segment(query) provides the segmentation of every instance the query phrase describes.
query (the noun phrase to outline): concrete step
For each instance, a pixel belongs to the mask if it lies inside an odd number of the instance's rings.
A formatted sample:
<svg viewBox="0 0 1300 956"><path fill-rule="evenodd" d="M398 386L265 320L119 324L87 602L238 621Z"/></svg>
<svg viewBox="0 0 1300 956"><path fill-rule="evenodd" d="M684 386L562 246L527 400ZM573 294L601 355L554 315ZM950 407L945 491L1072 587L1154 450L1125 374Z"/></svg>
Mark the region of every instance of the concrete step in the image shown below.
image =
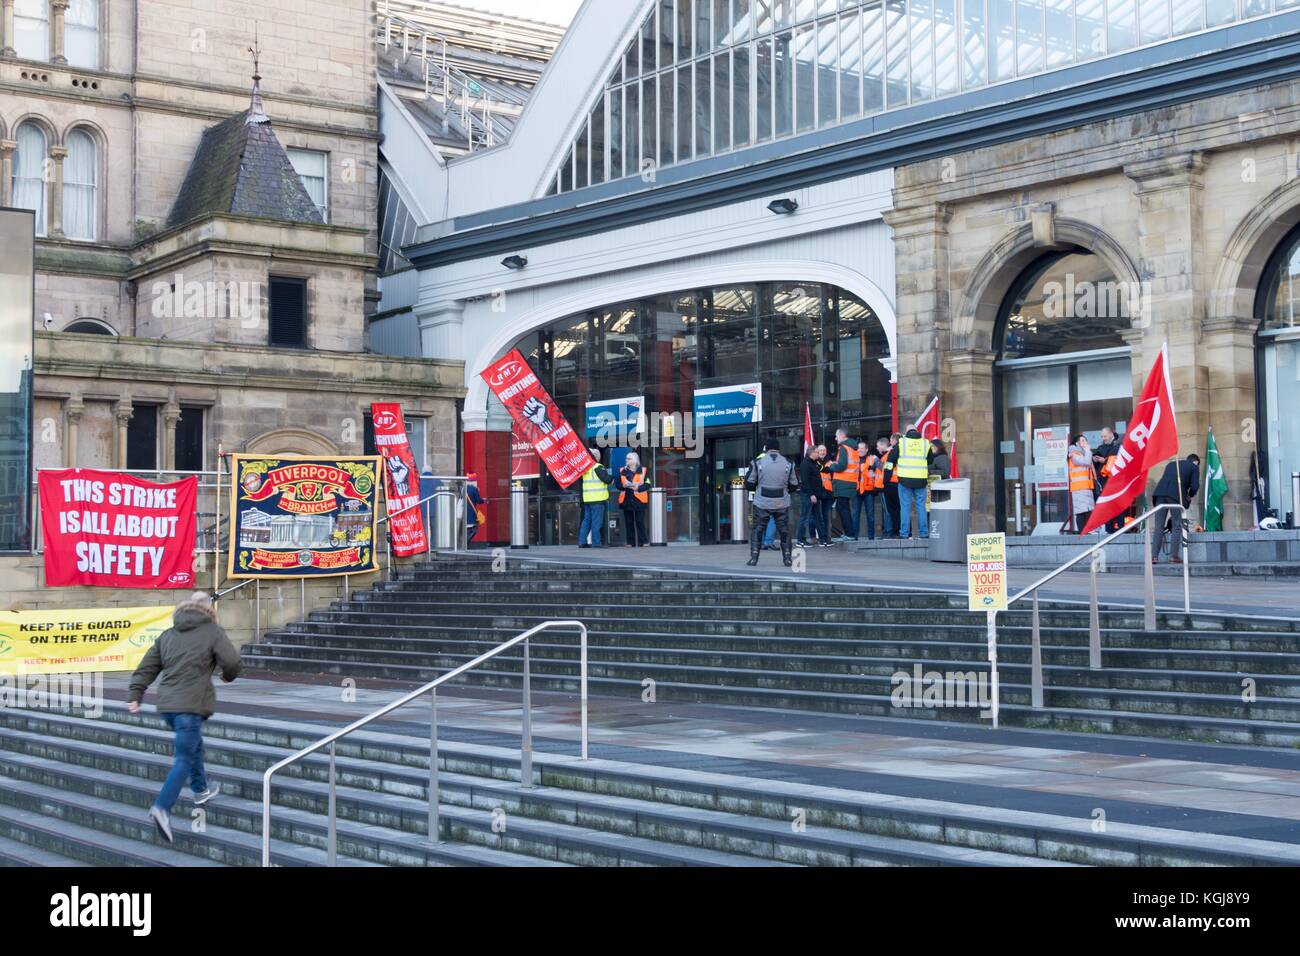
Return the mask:
<svg viewBox="0 0 1300 956"><path fill-rule="evenodd" d="M26 843L0 836L0 867L22 867L65 868L88 867L89 863ZM30 838L31 833L24 829L22 836Z"/></svg>

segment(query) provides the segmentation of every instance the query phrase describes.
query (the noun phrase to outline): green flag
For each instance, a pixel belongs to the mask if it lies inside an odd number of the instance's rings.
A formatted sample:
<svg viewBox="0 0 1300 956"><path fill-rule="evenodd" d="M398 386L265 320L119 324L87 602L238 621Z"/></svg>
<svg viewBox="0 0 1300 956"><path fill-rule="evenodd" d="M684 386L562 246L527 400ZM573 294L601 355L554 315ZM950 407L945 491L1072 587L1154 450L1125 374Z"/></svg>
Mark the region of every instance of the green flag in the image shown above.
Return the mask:
<svg viewBox="0 0 1300 956"><path fill-rule="evenodd" d="M1206 531L1223 531L1223 508L1222 503L1228 489L1215 439L1211 428L1207 441L1205 495L1204 515Z"/></svg>

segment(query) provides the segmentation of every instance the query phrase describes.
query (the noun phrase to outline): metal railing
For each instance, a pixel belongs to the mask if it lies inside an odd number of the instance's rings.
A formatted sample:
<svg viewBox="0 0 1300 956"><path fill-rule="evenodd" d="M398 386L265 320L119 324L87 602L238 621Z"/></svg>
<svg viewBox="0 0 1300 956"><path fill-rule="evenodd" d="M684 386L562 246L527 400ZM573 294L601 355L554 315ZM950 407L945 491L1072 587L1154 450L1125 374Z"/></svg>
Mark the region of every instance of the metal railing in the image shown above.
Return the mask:
<svg viewBox="0 0 1300 956"><path fill-rule="evenodd" d="M338 741L427 694L431 696L427 835L431 844L440 844L437 689L482 664L521 644L523 648L522 711L520 783L524 789L532 789L531 679L529 639L541 631L555 629L576 629L580 635L580 751L582 760L588 760L587 646L587 626L576 620L545 621L363 718L280 761L266 770L263 776L262 866L271 866L271 787L274 774L327 747L329 753L327 847L327 866L335 866L337 857L337 778L336 745Z"/></svg>
<svg viewBox="0 0 1300 956"><path fill-rule="evenodd" d="M1190 614L1189 539L1187 520L1188 508L1179 504L1162 504L1150 509L1122 528L1105 536L1086 550L1007 599L1008 609L1026 597L1032 597L1031 654L1031 707L1040 709L1045 705L1038 589L1090 558L1089 639L1089 668L1102 669L1100 622L1097 576L1104 548L1124 535L1132 533L1138 525L1145 525L1143 549L1144 579L1144 630L1153 631L1157 629L1152 548L1154 518L1163 513L1177 513L1176 528L1182 563L1184 612ZM997 728L999 706L996 620L998 611L987 611L988 652L991 669L991 710L993 726Z"/></svg>

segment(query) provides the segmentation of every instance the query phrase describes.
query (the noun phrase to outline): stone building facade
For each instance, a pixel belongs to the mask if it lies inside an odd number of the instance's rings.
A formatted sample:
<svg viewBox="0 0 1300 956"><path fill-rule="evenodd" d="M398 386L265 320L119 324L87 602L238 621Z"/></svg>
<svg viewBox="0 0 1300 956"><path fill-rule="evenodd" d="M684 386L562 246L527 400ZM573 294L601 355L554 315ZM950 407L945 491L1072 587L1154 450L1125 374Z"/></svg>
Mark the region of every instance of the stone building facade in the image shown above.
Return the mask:
<svg viewBox="0 0 1300 956"><path fill-rule="evenodd" d="M218 7L192 0L106 0L78 5L77 24L68 24L66 1L27 6L46 17L16 17L13 0L5 0L0 64L0 204L38 209L34 443L35 467L81 466L213 470L218 445L229 451L361 453L366 445L365 417L372 401L402 400L424 439L416 454L425 466L445 474L457 467L456 403L464 391L460 363L395 360L368 352L367 316L376 301L378 128L371 5L361 0L315 0L294 6ZM205 132L244 129L245 119L271 134L261 142L271 167L241 174L253 147ZM256 44L261 93L250 94Z"/></svg>
<svg viewBox="0 0 1300 956"><path fill-rule="evenodd" d="M1206 454L1206 436L1212 428L1228 482L1225 528L1251 528L1254 457L1266 451L1266 426L1274 430L1274 454L1294 452L1276 438L1285 421L1261 422L1264 384L1256 372L1263 347L1257 340L1269 291L1269 264L1300 217L1297 141L1300 125L1296 82L1284 82L1108 120L896 169L893 210L885 214L896 238L899 365L903 404L909 413L940 393L945 414L954 418L964 474L974 479L974 516L980 531L1014 523L1011 482L997 467L1018 437L997 415L1005 396L998 381L1008 310L1017 282L1045 255L1080 252L1096 257L1103 272L1141 292L1118 334L1131 353L1132 395L1138 394L1162 345L1168 344L1182 453ZM1289 489L1274 491L1289 502Z"/></svg>

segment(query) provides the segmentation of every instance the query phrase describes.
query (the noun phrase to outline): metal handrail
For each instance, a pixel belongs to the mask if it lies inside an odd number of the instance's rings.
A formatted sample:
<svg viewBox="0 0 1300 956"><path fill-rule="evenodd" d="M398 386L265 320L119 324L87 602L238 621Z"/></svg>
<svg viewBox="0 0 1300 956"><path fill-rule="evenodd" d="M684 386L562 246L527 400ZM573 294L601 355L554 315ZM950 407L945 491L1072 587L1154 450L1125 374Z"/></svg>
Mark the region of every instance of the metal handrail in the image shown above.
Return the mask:
<svg viewBox="0 0 1300 956"><path fill-rule="evenodd" d="M1086 550L1018 592L1007 600L1007 609L1027 596L1032 596L1031 653L1031 708L1040 709L1044 707L1044 686L1038 589L1090 557L1089 646L1089 668L1095 670L1102 669L1100 622L1097 576L1099 559L1104 548L1123 535L1130 533L1139 525L1145 525L1143 556L1145 578L1144 629L1151 632L1157 629L1152 548L1152 519L1162 512L1177 512L1181 514L1179 534L1181 544L1184 593L1184 613L1190 613L1189 543L1186 524L1187 506L1180 504L1162 504L1150 509L1122 528L1109 534ZM999 693L996 619L998 610L987 611L988 652L991 669L991 715L994 728L998 726Z"/></svg>
<svg viewBox="0 0 1300 956"><path fill-rule="evenodd" d="M270 867L271 815L271 794L272 778L275 773L325 748L329 747L329 779L327 865L335 866L337 855L336 742L426 694L431 694L428 833L429 843L440 843L437 711L437 688L522 643L524 648L520 784L526 789L532 789L531 674L528 640L543 630L560 628L577 629L580 635L580 736L581 760L588 760L587 647L588 629L582 622L574 620L545 621L342 729L331 734L271 766L263 774L262 866Z"/></svg>

